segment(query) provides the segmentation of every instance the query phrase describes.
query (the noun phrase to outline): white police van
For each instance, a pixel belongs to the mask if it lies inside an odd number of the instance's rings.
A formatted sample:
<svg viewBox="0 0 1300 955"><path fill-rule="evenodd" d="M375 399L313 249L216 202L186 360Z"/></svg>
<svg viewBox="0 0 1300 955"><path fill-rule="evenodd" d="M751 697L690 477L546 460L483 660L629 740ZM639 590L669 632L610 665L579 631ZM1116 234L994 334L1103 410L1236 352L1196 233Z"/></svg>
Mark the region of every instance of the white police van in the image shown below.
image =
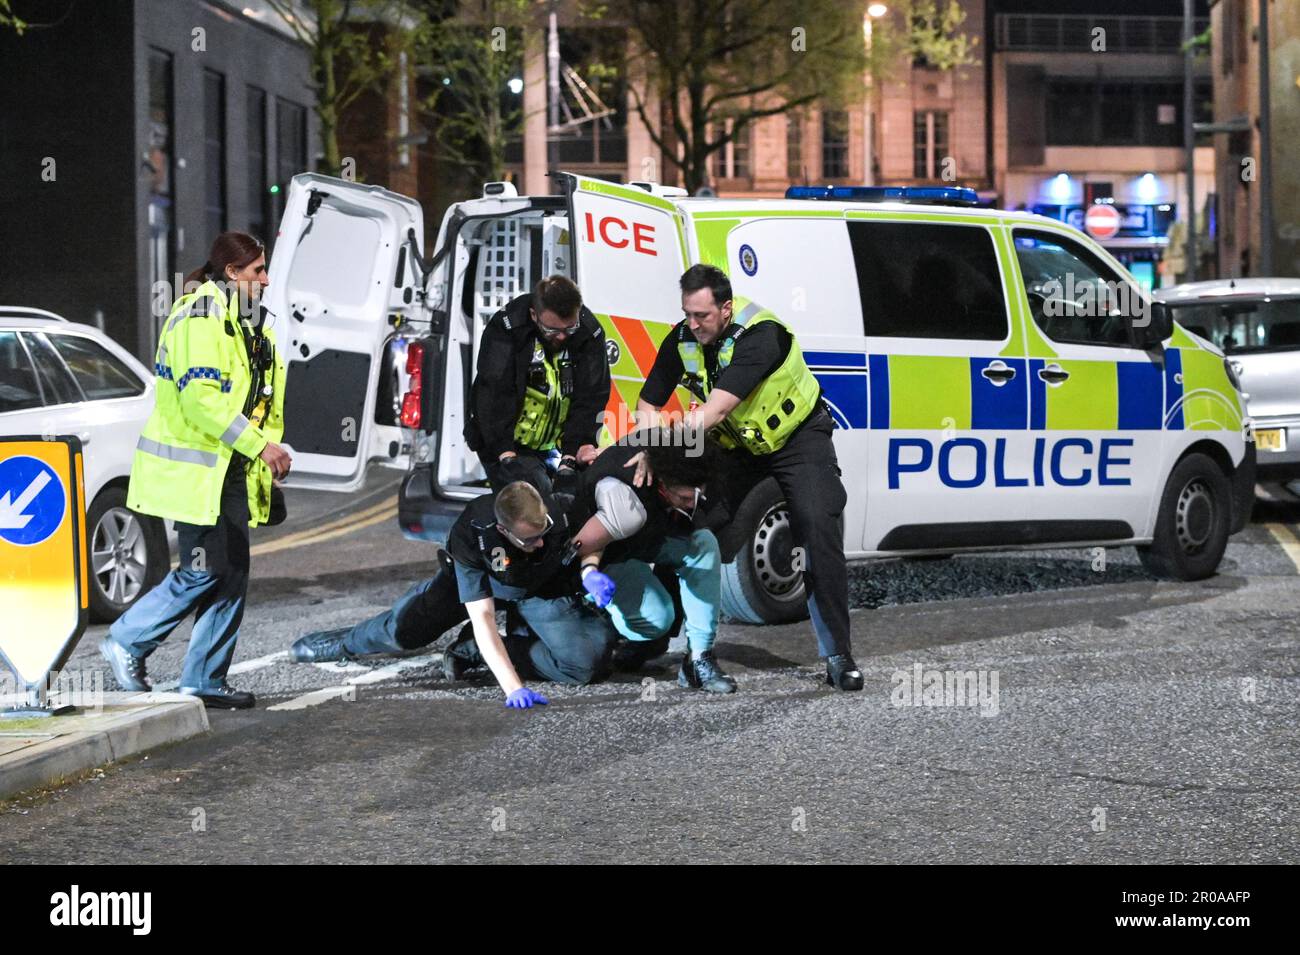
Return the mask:
<svg viewBox="0 0 1300 955"><path fill-rule="evenodd" d="M295 483L347 489L360 485L370 460L405 468L399 519L406 535L439 539L464 502L485 491L483 473L461 433L483 323L499 308L548 273L569 275L605 328L613 382L607 420L618 431L668 328L681 318L677 277L696 261L727 270L736 291L774 311L795 333L838 426L835 443L849 496L844 518L844 552L855 558L1039 547L1136 545L1147 568L1162 576L1193 580L1215 573L1230 534L1245 526L1253 493L1255 450L1239 387L1221 353L1181 329L1096 242L1060 222L1027 214L975 208L971 190L795 187L781 200L701 199L647 182L623 185L567 174L564 196L519 197L508 183L487 184L482 197L449 208L430 257L421 250L422 211L415 201L378 188L306 173L292 180L265 301L289 364L285 441L293 449ZM798 619L806 609L785 506L773 481L756 487L725 534L724 611L751 623Z"/></svg>

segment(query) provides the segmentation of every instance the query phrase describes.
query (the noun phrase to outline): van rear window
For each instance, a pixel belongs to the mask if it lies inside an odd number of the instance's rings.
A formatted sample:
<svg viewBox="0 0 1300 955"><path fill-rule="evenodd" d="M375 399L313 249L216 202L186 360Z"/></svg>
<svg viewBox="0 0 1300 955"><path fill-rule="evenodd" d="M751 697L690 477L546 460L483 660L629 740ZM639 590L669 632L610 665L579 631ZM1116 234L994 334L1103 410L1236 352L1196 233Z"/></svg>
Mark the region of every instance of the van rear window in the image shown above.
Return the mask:
<svg viewBox="0 0 1300 955"><path fill-rule="evenodd" d="M849 221L848 226L857 275L865 335L872 337L904 337L1002 341L1009 335L1008 313L992 237L984 227L923 223Z"/></svg>

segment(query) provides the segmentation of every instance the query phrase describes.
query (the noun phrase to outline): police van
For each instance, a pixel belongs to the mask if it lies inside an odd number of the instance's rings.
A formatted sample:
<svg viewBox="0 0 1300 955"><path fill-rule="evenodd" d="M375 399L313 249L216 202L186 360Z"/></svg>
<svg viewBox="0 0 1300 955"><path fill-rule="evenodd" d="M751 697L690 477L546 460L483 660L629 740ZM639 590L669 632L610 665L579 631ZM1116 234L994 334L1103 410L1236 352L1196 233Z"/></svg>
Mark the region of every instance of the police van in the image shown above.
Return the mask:
<svg viewBox="0 0 1300 955"><path fill-rule="evenodd" d="M461 434L480 334L494 311L550 273L572 277L604 328L612 380L604 439L618 438L662 339L681 316L677 278L691 263L713 263L728 272L736 292L771 310L794 331L837 425L835 444L849 499L843 517L844 550L850 558L932 555L999 549L1136 545L1145 567L1160 576L1193 581L1215 573L1230 535L1245 526L1253 497L1255 449L1238 382L1220 350L1181 328L1098 243L1068 225L1032 214L976 208L971 190L794 186L784 199L689 198L679 189L564 175L565 195L523 197L508 183L488 183L481 197L449 208L431 254L421 247L423 220L419 203L381 188L306 173L292 180L264 301L289 362L285 442L293 450L295 484L350 489L360 485L372 460L405 469L398 518L408 537L440 539L464 502L487 491L483 471ZM724 535L724 612L746 623L789 621L806 614L802 578L784 502L773 480L755 488ZM690 400L681 388L668 412Z"/></svg>

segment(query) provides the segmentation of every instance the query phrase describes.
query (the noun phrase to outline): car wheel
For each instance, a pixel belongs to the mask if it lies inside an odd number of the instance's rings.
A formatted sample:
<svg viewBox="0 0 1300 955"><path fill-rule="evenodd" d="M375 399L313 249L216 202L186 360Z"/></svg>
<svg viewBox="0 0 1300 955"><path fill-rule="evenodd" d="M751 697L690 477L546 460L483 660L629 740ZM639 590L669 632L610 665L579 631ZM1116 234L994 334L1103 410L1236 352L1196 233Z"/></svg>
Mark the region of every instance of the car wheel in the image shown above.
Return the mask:
<svg viewBox="0 0 1300 955"><path fill-rule="evenodd" d="M786 505L779 487L774 479L766 479L752 490L736 513L734 521L743 531L742 542L732 561L722 565L722 612L737 622L756 624L790 622L804 619L808 616L802 568L796 565L793 535Z"/></svg>
<svg viewBox="0 0 1300 955"><path fill-rule="evenodd" d="M1189 581L1203 579L1215 573L1224 553L1230 532L1231 512L1231 487L1228 478L1212 459L1200 453L1192 453L1182 459L1171 472L1162 495L1152 544L1137 548L1142 564L1150 573L1162 578Z"/></svg>
<svg viewBox="0 0 1300 955"><path fill-rule="evenodd" d="M141 515L127 508L125 488L111 487L101 492L92 504L87 517L87 540L89 547L90 586L89 603L91 617L95 622L108 623L116 619L144 593L165 576L170 566L170 556L163 527L157 519Z"/></svg>

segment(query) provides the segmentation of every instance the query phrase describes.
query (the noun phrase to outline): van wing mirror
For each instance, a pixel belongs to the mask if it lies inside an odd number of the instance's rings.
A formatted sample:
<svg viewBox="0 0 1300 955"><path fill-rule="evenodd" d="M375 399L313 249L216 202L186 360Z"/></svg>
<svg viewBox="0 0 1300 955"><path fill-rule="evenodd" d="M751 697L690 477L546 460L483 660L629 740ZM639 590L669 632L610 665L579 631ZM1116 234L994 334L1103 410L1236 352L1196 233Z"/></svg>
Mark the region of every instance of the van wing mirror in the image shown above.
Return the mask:
<svg viewBox="0 0 1300 955"><path fill-rule="evenodd" d="M1132 321L1132 329L1135 347L1146 349L1159 347L1173 332L1172 310L1166 302L1151 301L1145 309L1139 311Z"/></svg>

